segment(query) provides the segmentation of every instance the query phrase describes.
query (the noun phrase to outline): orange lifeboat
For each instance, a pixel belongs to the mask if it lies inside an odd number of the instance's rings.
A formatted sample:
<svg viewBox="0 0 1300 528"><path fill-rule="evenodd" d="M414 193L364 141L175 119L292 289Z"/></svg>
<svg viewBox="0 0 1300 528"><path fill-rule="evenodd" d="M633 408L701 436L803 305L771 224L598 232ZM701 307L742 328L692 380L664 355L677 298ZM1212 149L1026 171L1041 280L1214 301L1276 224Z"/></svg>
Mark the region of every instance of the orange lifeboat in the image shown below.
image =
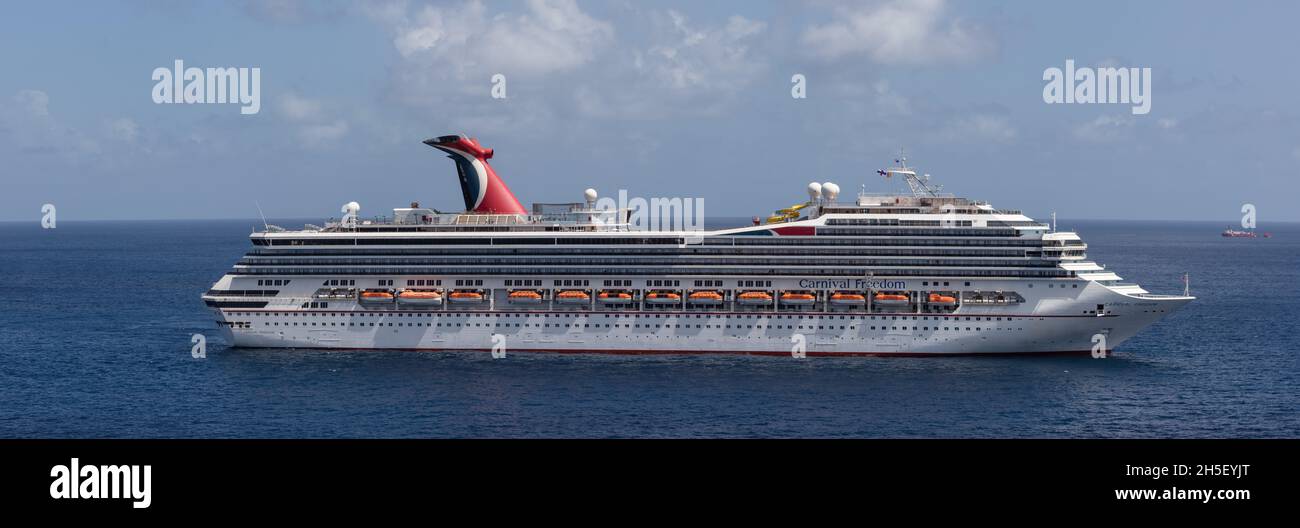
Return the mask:
<svg viewBox="0 0 1300 528"><path fill-rule="evenodd" d="M448 296L448 300L453 303L479 303L484 301L484 297L481 292L472 290L459 290L453 292Z"/></svg>
<svg viewBox="0 0 1300 528"><path fill-rule="evenodd" d="M928 296L928 304L946 306L953 306L957 304L957 300L954 296L944 295L936 293L930 293Z"/></svg>
<svg viewBox="0 0 1300 528"><path fill-rule="evenodd" d="M748 291L740 293L737 297L738 303L744 305L770 305L774 298L766 292L758 291Z"/></svg>
<svg viewBox="0 0 1300 528"><path fill-rule="evenodd" d="M830 300L831 304L841 306L864 306L866 301L865 296L857 293L851 293L837 292L831 296Z"/></svg>
<svg viewBox="0 0 1300 528"><path fill-rule="evenodd" d="M908 305L910 301L909 297L906 295L894 293L876 293L873 297L873 303L877 305L886 306Z"/></svg>
<svg viewBox="0 0 1300 528"><path fill-rule="evenodd" d="M373 304L378 303L390 303L394 301L394 296L391 292L385 291L363 291L360 295L359 300L363 303Z"/></svg>
<svg viewBox="0 0 1300 528"><path fill-rule="evenodd" d="M508 295L508 302L515 304L537 304L541 303L543 299L541 294L534 290L516 290L510 292Z"/></svg>
<svg viewBox="0 0 1300 528"><path fill-rule="evenodd" d="M590 299L590 295L584 291L580 290L564 290L557 293L555 297L557 302L567 304L586 304Z"/></svg>
<svg viewBox="0 0 1300 528"><path fill-rule="evenodd" d="M412 305L425 306L430 306L441 305L443 298L441 293L435 291L417 290L403 290L398 294L397 299L399 303Z"/></svg>
<svg viewBox="0 0 1300 528"><path fill-rule="evenodd" d="M688 302L692 304L701 305L712 305L721 304L723 301L723 297L720 292L709 290L691 292L688 298Z"/></svg>
<svg viewBox="0 0 1300 528"><path fill-rule="evenodd" d="M627 304L631 303L633 299L630 293L619 291L603 291L598 294L597 301L603 304Z"/></svg>
<svg viewBox="0 0 1300 528"><path fill-rule="evenodd" d="M811 305L816 302L816 296L813 294L805 292L785 292L780 297L781 303L784 305L792 305L796 306Z"/></svg>
<svg viewBox="0 0 1300 528"><path fill-rule="evenodd" d="M646 302L652 304L676 304L681 301L681 297L678 293L672 292L656 291L658 292L651 292L646 295Z"/></svg>

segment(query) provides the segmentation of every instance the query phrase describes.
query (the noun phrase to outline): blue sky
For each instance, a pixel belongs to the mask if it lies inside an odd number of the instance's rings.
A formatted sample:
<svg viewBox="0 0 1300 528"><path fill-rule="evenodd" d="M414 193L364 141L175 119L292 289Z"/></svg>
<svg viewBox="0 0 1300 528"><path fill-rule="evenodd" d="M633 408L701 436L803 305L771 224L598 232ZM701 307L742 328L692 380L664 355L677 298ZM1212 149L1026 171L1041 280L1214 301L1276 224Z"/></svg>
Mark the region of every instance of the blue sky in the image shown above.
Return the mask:
<svg viewBox="0 0 1300 528"><path fill-rule="evenodd" d="M1260 224L1300 220L1300 110L1296 105L1299 4L1292 2L947 2L939 0L837 1L575 1L278 2L40 2L7 6L0 32L0 220L39 221L41 204L54 203L61 219L251 218L258 202L270 217L327 217L355 199L369 216L415 200L449 211L462 205L452 163L419 142L435 135L467 132L498 152L492 163L524 203L577 201L586 187L643 196L704 197L709 216L758 216L802 199L808 181L835 181L848 193L891 189L873 171L890 164L899 148L950 192L1045 217L1051 210L1066 218L1238 220L1243 203L1255 204ZM195 67L260 67L261 113L241 116L236 105L155 105L151 72L180 58ZM1047 105L1042 99L1044 68L1063 67L1068 58L1083 66L1151 67L1151 113L1132 116L1129 104ZM807 77L807 99L790 97L792 74ZM507 99L492 99L490 78L506 75Z"/></svg>

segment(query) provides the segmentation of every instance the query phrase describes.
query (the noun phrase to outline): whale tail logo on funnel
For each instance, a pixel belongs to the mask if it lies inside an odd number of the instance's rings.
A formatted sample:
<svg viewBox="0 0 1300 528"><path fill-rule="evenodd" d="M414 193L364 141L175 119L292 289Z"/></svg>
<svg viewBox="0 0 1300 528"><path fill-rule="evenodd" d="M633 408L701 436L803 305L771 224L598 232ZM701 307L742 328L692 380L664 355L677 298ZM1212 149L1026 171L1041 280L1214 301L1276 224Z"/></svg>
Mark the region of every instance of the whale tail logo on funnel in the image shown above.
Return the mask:
<svg viewBox="0 0 1300 528"><path fill-rule="evenodd" d="M466 210L475 213L502 214L529 214L487 161L494 155L493 149L482 147L476 139L460 135L450 135L425 140L423 143L446 153L455 162L463 194Z"/></svg>

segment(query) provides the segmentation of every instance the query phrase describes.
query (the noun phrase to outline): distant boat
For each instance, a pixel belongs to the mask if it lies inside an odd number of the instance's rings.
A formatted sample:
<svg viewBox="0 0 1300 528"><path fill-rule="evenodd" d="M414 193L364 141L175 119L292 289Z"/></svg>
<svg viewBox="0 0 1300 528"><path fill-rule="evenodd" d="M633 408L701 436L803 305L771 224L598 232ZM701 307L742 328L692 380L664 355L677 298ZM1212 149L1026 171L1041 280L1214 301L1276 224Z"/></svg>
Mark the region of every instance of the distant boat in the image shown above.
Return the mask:
<svg viewBox="0 0 1300 528"><path fill-rule="evenodd" d="M1271 233L1258 233L1254 231L1241 231L1235 230L1230 227L1224 230L1222 234L1223 237L1240 238L1271 238Z"/></svg>

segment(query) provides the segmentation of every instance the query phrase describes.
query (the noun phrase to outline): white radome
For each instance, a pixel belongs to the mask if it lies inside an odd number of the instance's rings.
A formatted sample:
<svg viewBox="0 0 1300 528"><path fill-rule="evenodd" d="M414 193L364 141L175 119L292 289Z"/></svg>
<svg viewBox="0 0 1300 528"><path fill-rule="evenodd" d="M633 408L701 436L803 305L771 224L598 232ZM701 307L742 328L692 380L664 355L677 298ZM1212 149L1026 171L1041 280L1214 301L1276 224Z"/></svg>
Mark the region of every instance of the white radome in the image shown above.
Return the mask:
<svg viewBox="0 0 1300 528"><path fill-rule="evenodd" d="M838 185L832 182L828 182L823 184L822 185L822 193L825 197L827 199L832 201L836 199L840 191L840 189Z"/></svg>
<svg viewBox="0 0 1300 528"><path fill-rule="evenodd" d="M807 191L811 199L815 200L821 197L822 191L822 185L816 182L812 182L808 184Z"/></svg>

